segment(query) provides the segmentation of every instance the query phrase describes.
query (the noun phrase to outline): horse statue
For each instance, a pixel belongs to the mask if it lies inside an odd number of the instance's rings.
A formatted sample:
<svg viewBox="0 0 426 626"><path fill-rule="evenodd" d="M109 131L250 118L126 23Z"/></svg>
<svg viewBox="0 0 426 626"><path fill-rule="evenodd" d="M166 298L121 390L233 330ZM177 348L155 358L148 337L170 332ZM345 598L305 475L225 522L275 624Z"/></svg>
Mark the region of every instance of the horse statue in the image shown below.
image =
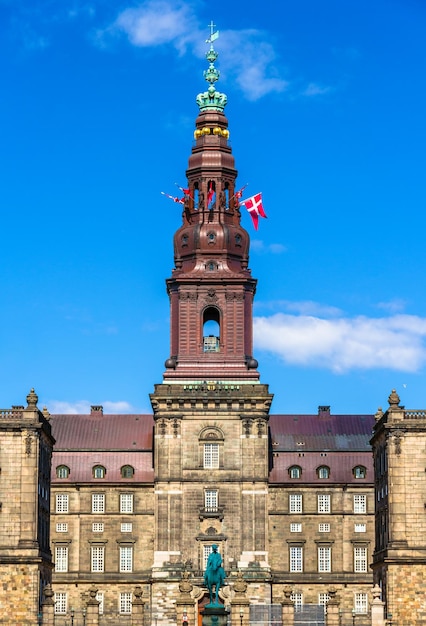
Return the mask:
<svg viewBox="0 0 426 626"><path fill-rule="evenodd" d="M222 558L218 551L218 546L213 544L212 551L208 558L206 569L204 575L204 582L209 591L210 601L210 605L216 606L220 605L219 600L219 591L224 582L226 575L222 565ZM213 594L213 586L215 590Z"/></svg>

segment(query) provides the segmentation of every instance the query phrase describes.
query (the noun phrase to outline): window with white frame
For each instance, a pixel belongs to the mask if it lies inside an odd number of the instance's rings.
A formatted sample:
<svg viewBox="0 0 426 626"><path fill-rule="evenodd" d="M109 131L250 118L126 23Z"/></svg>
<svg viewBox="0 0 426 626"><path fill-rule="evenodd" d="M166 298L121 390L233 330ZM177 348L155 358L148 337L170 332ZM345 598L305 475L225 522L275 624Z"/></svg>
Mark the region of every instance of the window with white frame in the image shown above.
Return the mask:
<svg viewBox="0 0 426 626"><path fill-rule="evenodd" d="M290 597L294 604L294 607L296 612L300 612L303 605L303 594L301 593L292 593Z"/></svg>
<svg viewBox="0 0 426 626"><path fill-rule="evenodd" d="M217 511L218 505L218 490L214 489L206 489L204 493L204 500L205 510L208 511Z"/></svg>
<svg viewBox="0 0 426 626"><path fill-rule="evenodd" d="M105 546L91 546L91 572L104 572L104 564Z"/></svg>
<svg viewBox="0 0 426 626"><path fill-rule="evenodd" d="M317 496L318 508L318 513L330 513L331 509L331 498L329 494L318 494Z"/></svg>
<svg viewBox="0 0 426 626"><path fill-rule="evenodd" d="M120 512L123 513L133 513L133 494L120 494Z"/></svg>
<svg viewBox="0 0 426 626"><path fill-rule="evenodd" d="M330 532L330 524L328 523L319 523L319 524L318 528L319 532Z"/></svg>
<svg viewBox="0 0 426 626"><path fill-rule="evenodd" d="M101 493L93 493L92 496L92 513L104 513L105 511L105 494Z"/></svg>
<svg viewBox="0 0 426 626"><path fill-rule="evenodd" d="M102 522L96 522L92 524L92 532L103 532L104 530L104 523Z"/></svg>
<svg viewBox="0 0 426 626"><path fill-rule="evenodd" d="M120 546L119 550L120 554L120 572L132 572L133 566L133 547L129 546Z"/></svg>
<svg viewBox="0 0 426 626"><path fill-rule="evenodd" d="M292 513L302 513L302 494L289 494L289 512Z"/></svg>
<svg viewBox="0 0 426 626"><path fill-rule="evenodd" d="M204 545L203 548L203 570L205 570L207 566L207 562L210 554L213 550L212 549L212 544L208 545Z"/></svg>
<svg viewBox="0 0 426 626"><path fill-rule="evenodd" d="M69 495L67 494L56 494L56 513L68 513L69 511Z"/></svg>
<svg viewBox="0 0 426 626"><path fill-rule="evenodd" d="M319 593L318 596L318 603L319 605L324 607L324 613L326 616L327 612L327 605L330 599L330 597L328 593Z"/></svg>
<svg viewBox="0 0 426 626"><path fill-rule="evenodd" d="M289 474L290 478L295 479L299 479L301 476L301 467L299 466L293 466L289 468Z"/></svg>
<svg viewBox="0 0 426 626"><path fill-rule="evenodd" d="M132 612L132 593L130 592L121 592L119 595L119 613L122 614L131 614Z"/></svg>
<svg viewBox="0 0 426 626"><path fill-rule="evenodd" d="M56 532L64 533L68 532L68 524L66 523L61 522L56 524Z"/></svg>
<svg viewBox="0 0 426 626"><path fill-rule="evenodd" d="M366 532L366 524L364 523L356 523L354 526L354 532Z"/></svg>
<svg viewBox="0 0 426 626"><path fill-rule="evenodd" d="M204 443L204 452L203 465L205 469L215 469L219 468L219 443Z"/></svg>
<svg viewBox="0 0 426 626"><path fill-rule="evenodd" d="M323 479L328 479L330 475L330 468L327 466L320 466L317 470L317 472L318 478Z"/></svg>
<svg viewBox="0 0 426 626"><path fill-rule="evenodd" d="M318 572L331 572L331 547L327 546L318 546Z"/></svg>
<svg viewBox="0 0 426 626"><path fill-rule="evenodd" d="M361 613L366 614L368 611L368 597L367 593L355 593L354 596L354 607L355 613Z"/></svg>
<svg viewBox="0 0 426 626"><path fill-rule="evenodd" d="M302 524L300 523L291 523L290 526L290 532L302 532Z"/></svg>
<svg viewBox="0 0 426 626"><path fill-rule="evenodd" d="M121 532L124 533L131 533L132 531L132 523L130 522L125 522L121 523Z"/></svg>
<svg viewBox="0 0 426 626"><path fill-rule="evenodd" d="M364 494L355 494L354 497L354 513L358 514L362 514L367 512L366 509L367 505L366 504L366 495Z"/></svg>
<svg viewBox="0 0 426 626"><path fill-rule="evenodd" d="M102 615L104 612L104 592L97 591L99 592L96 593L96 599L99 603L98 610L99 615Z"/></svg>
<svg viewBox="0 0 426 626"><path fill-rule="evenodd" d="M303 548L299 546L290 546L290 572L303 572Z"/></svg>
<svg viewBox="0 0 426 626"><path fill-rule="evenodd" d="M63 465L56 467L56 476L59 478L68 478L69 474L69 469L67 466Z"/></svg>
<svg viewBox="0 0 426 626"><path fill-rule="evenodd" d="M54 613L60 615L62 615L67 613L67 593L61 592L55 592L54 597Z"/></svg>
<svg viewBox="0 0 426 626"><path fill-rule="evenodd" d="M98 465L93 467L93 477L96 478L104 478L106 473L106 470L104 466Z"/></svg>
<svg viewBox="0 0 426 626"><path fill-rule="evenodd" d="M55 572L68 572L68 546L55 546Z"/></svg>
<svg viewBox="0 0 426 626"><path fill-rule="evenodd" d="M354 572L367 572L367 546L354 546Z"/></svg>

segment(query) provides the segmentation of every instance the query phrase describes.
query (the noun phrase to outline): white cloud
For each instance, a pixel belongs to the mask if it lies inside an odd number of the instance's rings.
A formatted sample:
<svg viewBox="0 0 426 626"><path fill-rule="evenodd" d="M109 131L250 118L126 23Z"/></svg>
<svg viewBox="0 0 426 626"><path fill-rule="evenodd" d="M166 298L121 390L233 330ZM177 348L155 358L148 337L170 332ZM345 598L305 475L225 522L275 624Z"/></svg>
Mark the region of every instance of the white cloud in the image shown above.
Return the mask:
<svg viewBox="0 0 426 626"><path fill-rule="evenodd" d="M252 251L259 253L265 253L280 254L286 252L287 248L283 244L277 243L272 243L265 245L264 241L258 240L251 240L250 246Z"/></svg>
<svg viewBox="0 0 426 626"><path fill-rule="evenodd" d="M155 46L170 43L174 44L177 48L182 49L185 43L190 37L194 27L196 27L195 18L189 6L182 3L171 3L166 0L162 1L155 0L143 3L139 8L129 8L120 13L113 26L127 35L129 40L133 45L142 47Z"/></svg>
<svg viewBox="0 0 426 626"><path fill-rule="evenodd" d="M170 2L166 0L148 0L136 8L128 8L121 12L110 28L98 33L97 41L99 45L103 45L107 34L124 33L131 44L140 47L151 47L170 44L182 54L190 47L192 54L204 59L207 48L205 41L208 35L207 28L201 27L192 6L183 2ZM286 91L288 84L280 75L282 70L278 65L276 52L270 40L270 34L255 29L241 30L220 30L220 42L216 47L220 54L219 66L222 73L222 81L237 84L248 99L254 101L269 93Z"/></svg>
<svg viewBox="0 0 426 626"><path fill-rule="evenodd" d="M315 83L310 83L302 93L302 95L309 97L320 96L318 95L323 95L330 92L331 88L329 87L323 87Z"/></svg>
<svg viewBox="0 0 426 626"><path fill-rule="evenodd" d="M74 402L70 402L53 400L48 402L47 407L51 414L90 414L91 406L94 403L84 400ZM99 403L103 406L104 414L111 414L130 413L134 411L132 407L127 401L119 401L115 402L106 400L106 401Z"/></svg>
<svg viewBox="0 0 426 626"><path fill-rule="evenodd" d="M355 369L387 369L410 372L418 371L426 362L426 319L409 315L396 315L385 318L368 318L364 316L328 319L306 315L297 316L279 313L269 317L255 317L254 322L254 330L256 347L272 353L283 359L286 363L327 369L340 373Z"/></svg>

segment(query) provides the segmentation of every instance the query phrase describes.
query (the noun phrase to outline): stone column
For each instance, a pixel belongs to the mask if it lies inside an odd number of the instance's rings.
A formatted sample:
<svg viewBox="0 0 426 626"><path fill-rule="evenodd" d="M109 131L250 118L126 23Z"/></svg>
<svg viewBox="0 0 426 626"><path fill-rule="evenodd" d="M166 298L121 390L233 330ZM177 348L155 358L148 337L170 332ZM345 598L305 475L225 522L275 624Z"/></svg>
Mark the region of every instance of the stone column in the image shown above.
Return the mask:
<svg viewBox="0 0 426 626"><path fill-rule="evenodd" d="M327 604L326 626L339 626L340 618L339 608L340 606L340 600L337 594L337 590L333 587L328 590L329 600Z"/></svg>
<svg viewBox="0 0 426 626"><path fill-rule="evenodd" d="M190 594L193 590L193 586L189 579L191 574L186 570L182 573L182 578L179 584L179 588L180 594L176 601L176 620L177 626L196 626L194 601Z"/></svg>
<svg viewBox="0 0 426 626"><path fill-rule="evenodd" d="M284 587L283 591L284 597L281 603L282 607L282 620L283 626L294 626L294 603L291 599L292 589L289 587Z"/></svg>
<svg viewBox="0 0 426 626"><path fill-rule="evenodd" d="M54 603L53 596L54 594L51 585L47 585L44 589L43 594L44 597L42 603L42 612L43 626L54 626L54 618L55 620L54 611Z"/></svg>
<svg viewBox="0 0 426 626"><path fill-rule="evenodd" d="M372 626L385 626L386 621L385 620L384 602L380 599L381 593L380 587L377 584L372 590L373 599L371 605L371 620Z"/></svg>
<svg viewBox="0 0 426 626"><path fill-rule="evenodd" d="M96 599L97 589L94 585L89 590L89 598L87 602L86 613L86 617L85 626L99 626L99 601Z"/></svg>
<svg viewBox="0 0 426 626"><path fill-rule="evenodd" d="M237 578L233 586L234 595L231 601L231 624L234 626L249 626L249 620L250 616L249 613L250 603L246 596L247 583L244 579L241 571L238 571Z"/></svg>
<svg viewBox="0 0 426 626"><path fill-rule="evenodd" d="M136 586L133 592L134 598L132 605L132 626L142 626L144 622L144 606L145 604L142 598L143 592L141 586Z"/></svg>

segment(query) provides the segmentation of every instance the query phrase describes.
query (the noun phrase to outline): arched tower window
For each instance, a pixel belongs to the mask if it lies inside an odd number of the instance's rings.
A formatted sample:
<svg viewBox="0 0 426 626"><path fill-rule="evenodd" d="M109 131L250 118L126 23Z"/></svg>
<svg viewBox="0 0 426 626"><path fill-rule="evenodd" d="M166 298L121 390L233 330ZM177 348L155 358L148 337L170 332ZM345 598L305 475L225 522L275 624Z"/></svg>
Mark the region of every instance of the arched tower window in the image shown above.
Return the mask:
<svg viewBox="0 0 426 626"><path fill-rule="evenodd" d="M203 315L203 352L220 352L220 314L218 309L214 307L205 308Z"/></svg>

